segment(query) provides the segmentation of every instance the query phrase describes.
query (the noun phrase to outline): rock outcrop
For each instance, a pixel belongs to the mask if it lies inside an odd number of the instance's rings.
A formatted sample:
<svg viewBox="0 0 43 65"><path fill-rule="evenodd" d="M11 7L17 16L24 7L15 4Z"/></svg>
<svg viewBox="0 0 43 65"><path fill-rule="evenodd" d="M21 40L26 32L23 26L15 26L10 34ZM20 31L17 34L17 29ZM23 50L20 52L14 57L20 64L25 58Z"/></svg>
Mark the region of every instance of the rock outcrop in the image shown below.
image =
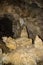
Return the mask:
<svg viewBox="0 0 43 65"><path fill-rule="evenodd" d="M5 64L10 65L8 64L13 65L43 65L43 0L0 0L0 65L7 65ZM9 28L8 27L7 25L9 24L7 24L8 22L6 24L6 25L2 24L4 22L8 21L9 20L12 22L12 26L11 24L12 28L11 27L12 31L12 32L9 33L13 34L11 36L7 34L10 32L8 30L4 30ZM6 20L7 17L8 20ZM4 32L8 31L7 32L7 33ZM33 42L32 41L34 41L34 45ZM7 28L5 27L7 26ZM3 22L2 21L3 19Z"/></svg>
<svg viewBox="0 0 43 65"><path fill-rule="evenodd" d="M43 8L41 8L41 5L42 5L42 7L43 7L43 5L39 3L43 3L43 1L42 0L24 0L22 1L22 0L14 0L14 1L13 0L6 0L2 2L2 0L0 4L0 20L1 20L1 18L6 17L9 18L10 20L12 20L12 30L14 34L13 37L17 38L17 37L20 37L21 34L21 30L22 30L24 24L26 27L28 32L28 35L30 38L34 39L37 34L43 40ZM35 3L34 2L37 2L38 3L38 5ZM27 2L29 2L27 3ZM22 22L20 23L20 22ZM15 23L17 23L15 24ZM26 1L26 2L25 1ZM25 2L25 3L24 2ZM30 4L29 3L30 3ZM40 4L40 5L39 4ZM38 6L39 5L39 6ZM30 24L31 24L31 25Z"/></svg>

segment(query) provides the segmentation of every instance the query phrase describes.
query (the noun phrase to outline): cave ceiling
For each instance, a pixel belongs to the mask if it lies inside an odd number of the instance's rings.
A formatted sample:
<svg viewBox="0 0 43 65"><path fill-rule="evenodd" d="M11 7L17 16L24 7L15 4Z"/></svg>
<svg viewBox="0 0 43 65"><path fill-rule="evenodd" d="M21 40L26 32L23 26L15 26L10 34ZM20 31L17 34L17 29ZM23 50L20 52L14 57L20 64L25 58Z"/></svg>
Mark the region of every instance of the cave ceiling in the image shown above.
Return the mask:
<svg viewBox="0 0 43 65"><path fill-rule="evenodd" d="M23 17L27 16L27 17L31 15L31 12L35 11L36 12L35 10L37 9L37 11L41 11L42 10L43 12L43 0L0 0L0 12L1 16L4 12L7 13L9 10L10 14L12 10L14 12ZM16 11L17 12L15 12L15 11ZM2 14L1 13L2 11Z"/></svg>

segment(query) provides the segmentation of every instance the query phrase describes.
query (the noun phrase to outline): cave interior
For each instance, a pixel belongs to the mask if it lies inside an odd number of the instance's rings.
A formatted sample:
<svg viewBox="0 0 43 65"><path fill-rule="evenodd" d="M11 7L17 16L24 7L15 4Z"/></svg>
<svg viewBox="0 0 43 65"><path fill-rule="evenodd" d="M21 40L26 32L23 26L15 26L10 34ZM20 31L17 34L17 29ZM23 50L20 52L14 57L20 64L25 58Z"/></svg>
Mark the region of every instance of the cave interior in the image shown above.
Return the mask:
<svg viewBox="0 0 43 65"><path fill-rule="evenodd" d="M12 27L12 22L9 18L5 17L4 17L0 19L0 38L4 36L11 36L12 37L13 36Z"/></svg>

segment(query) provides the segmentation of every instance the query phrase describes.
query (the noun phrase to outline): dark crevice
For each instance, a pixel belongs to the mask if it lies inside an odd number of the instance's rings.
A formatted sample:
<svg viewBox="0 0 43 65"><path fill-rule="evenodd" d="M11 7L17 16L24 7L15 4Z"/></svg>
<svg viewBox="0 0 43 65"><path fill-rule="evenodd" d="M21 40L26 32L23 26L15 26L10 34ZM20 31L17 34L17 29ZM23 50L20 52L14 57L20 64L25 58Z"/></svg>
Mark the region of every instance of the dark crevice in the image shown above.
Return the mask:
<svg viewBox="0 0 43 65"><path fill-rule="evenodd" d="M0 18L0 38L4 36L13 36L12 27L12 22L9 18L5 17L4 16L1 20Z"/></svg>

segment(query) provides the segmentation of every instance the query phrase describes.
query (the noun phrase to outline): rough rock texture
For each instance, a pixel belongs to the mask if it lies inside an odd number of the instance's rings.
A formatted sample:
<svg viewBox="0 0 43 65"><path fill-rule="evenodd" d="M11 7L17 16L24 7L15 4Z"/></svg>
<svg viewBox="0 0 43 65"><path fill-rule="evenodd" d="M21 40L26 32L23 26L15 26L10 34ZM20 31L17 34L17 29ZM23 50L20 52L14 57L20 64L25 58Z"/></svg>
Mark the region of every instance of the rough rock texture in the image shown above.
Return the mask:
<svg viewBox="0 0 43 65"><path fill-rule="evenodd" d="M36 35L35 43L36 42L33 46L33 44L31 44L29 45L30 42L28 40L28 44L26 44L26 45L30 46L29 47L25 47L25 44L24 42L22 41L24 44L24 46L21 42L19 43L18 44L18 45L22 44L21 48L20 46L18 46L20 47L16 46L16 49L12 50L10 53L4 54L3 53L3 58L2 59L3 63L7 64L10 63L16 65L36 65L40 64L41 65L42 62L42 65L43 65L42 60L43 62L43 46L42 48L43 44L43 41L42 43L41 41L39 45L39 42L37 42L39 40L40 41L40 38L38 36L38 40ZM14 45L15 43L12 39L12 42L14 42ZM42 46L40 45L41 44L42 44ZM24 38L25 40L25 37ZM11 44L11 43L10 42L10 44ZM12 45L13 45L13 44L12 43ZM38 46L39 46L39 47L38 48ZM10 49L11 49L11 48L10 47ZM19 60L18 61L18 59L19 59ZM37 41L36 40L37 39Z"/></svg>
<svg viewBox="0 0 43 65"><path fill-rule="evenodd" d="M28 35L28 36L34 40L35 36L38 35L43 41L43 0L7 0L3 1L1 0L0 5L0 19L4 17L6 17L10 19L11 21L12 19L13 27L12 25L12 30L14 34L13 33L13 37L18 38L16 37L20 37L21 31L23 27L23 25L25 25L27 29ZM31 24L31 25L30 26L30 24Z"/></svg>
<svg viewBox="0 0 43 65"><path fill-rule="evenodd" d="M32 45L32 39L28 39L28 34L27 36L26 28L24 27L21 33L21 37L17 39L14 39L10 37L2 37L3 41L6 45L6 46L12 50L16 50L14 49L21 47L30 48ZM24 35L24 33L25 33L25 34Z"/></svg>
<svg viewBox="0 0 43 65"><path fill-rule="evenodd" d="M0 65L2 65L2 49L0 47Z"/></svg>
<svg viewBox="0 0 43 65"><path fill-rule="evenodd" d="M0 65L9 65L10 64L10 65L43 65L43 41L42 40L43 40L43 0L0 0L0 29L1 31L0 31L0 37L2 38L0 39L0 49L2 50L0 51L0 59L1 61L0 61ZM4 25L4 28L1 22L2 22L2 20L3 20L3 22L5 22L7 21L6 18L8 18L10 21L12 21L12 32L9 33L12 33L13 34L13 38L12 37L10 37L10 35L9 36L7 36L9 34L7 33L7 35L6 35L6 33L5 34L6 30L5 29L6 29L6 25L8 29L8 26L7 25L9 24ZM34 41L34 44L32 44L32 40L36 40ZM4 20L3 20L4 17ZM28 38L28 37L30 37ZM15 39L15 38L17 38ZM9 31L8 31L9 32ZM4 33L4 34L3 33ZM27 35L28 34L28 35Z"/></svg>
<svg viewBox="0 0 43 65"><path fill-rule="evenodd" d="M30 38L29 40L26 33L26 29L22 30L21 36L22 35L23 35L24 32L25 34L25 36L22 36L20 37L22 38L14 39L10 37L2 37L3 41L3 43L4 41L6 45L10 50L10 52L6 54L7 53L3 53L1 58L2 60L0 61L4 62L2 63L6 65L7 64L11 63L13 65L38 65L40 62L40 65L42 64L43 65L42 60L43 62L43 42L37 35L34 42L34 44L32 44L32 40Z"/></svg>

